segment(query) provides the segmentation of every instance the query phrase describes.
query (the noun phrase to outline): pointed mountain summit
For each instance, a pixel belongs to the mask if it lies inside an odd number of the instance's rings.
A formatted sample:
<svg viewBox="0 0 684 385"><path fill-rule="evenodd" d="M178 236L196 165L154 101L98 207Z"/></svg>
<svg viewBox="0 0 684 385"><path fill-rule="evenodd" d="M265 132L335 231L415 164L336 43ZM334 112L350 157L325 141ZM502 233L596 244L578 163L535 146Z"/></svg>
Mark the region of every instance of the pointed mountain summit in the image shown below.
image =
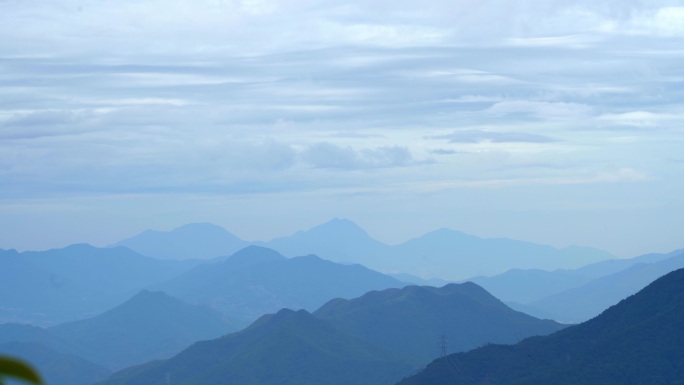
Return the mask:
<svg viewBox="0 0 684 385"><path fill-rule="evenodd" d="M114 370L155 359L170 357L198 340L215 338L237 328L227 322L221 314L208 308L187 304L162 292L152 292L144 290L124 303L96 317L55 326L48 330L53 333L82 347L88 354L88 359Z"/></svg>
<svg viewBox="0 0 684 385"><path fill-rule="evenodd" d="M133 237L120 241L114 245L124 246L136 251L141 254L160 259L209 259L217 257L230 255L250 244L217 225L206 223L195 223L182 226L170 231L147 230Z"/></svg>
<svg viewBox="0 0 684 385"><path fill-rule="evenodd" d="M350 220L346 219L335 218L323 224L314 227L306 231L301 231L287 237L277 238L263 244L289 257L311 254L317 255L322 258L339 262L350 262L363 263L358 256L369 256L379 252L386 252L388 246L370 237L366 231Z"/></svg>
<svg viewBox="0 0 684 385"><path fill-rule="evenodd" d="M172 383L191 385L209 384L310 385L341 385L392 384L411 371L411 367L387 352L357 339L346 335L303 310L295 311L284 309L275 314L264 316L242 331L210 341L199 342L169 360L149 364L116 373L101 385L165 385L170 377Z"/></svg>
<svg viewBox="0 0 684 385"><path fill-rule="evenodd" d="M393 278L368 269L360 265L345 265L327 261L312 255L287 259L275 251L263 247L251 246L238 252L224 261L201 265L164 283L154 286L155 289L164 291L188 302L204 304L237 318L245 322L252 322L263 314L275 312L282 308L302 308L312 311L331 299L336 297L353 298L371 290L384 289L390 287L400 287L405 285Z"/></svg>
<svg viewBox="0 0 684 385"><path fill-rule="evenodd" d="M370 292L352 300L336 299L330 301L313 314L318 317L329 322L343 331L401 355L417 366L425 365L440 354L439 343L443 336L447 339L445 349L449 352L465 351L489 343L514 343L533 335L545 335L561 329L565 326L552 321L538 319L511 309L477 285L469 282L461 284L450 284L440 288L425 286L408 286L404 288Z"/></svg>
<svg viewBox="0 0 684 385"><path fill-rule="evenodd" d="M401 382L400 385L459 384L477 384L486 383L506 385L567 384L635 385L640 384L680 384L684 375L684 297L684 268L663 276L638 293L622 301L591 320L545 337L530 338L514 346L491 345L465 353L453 354L435 361L420 373Z"/></svg>

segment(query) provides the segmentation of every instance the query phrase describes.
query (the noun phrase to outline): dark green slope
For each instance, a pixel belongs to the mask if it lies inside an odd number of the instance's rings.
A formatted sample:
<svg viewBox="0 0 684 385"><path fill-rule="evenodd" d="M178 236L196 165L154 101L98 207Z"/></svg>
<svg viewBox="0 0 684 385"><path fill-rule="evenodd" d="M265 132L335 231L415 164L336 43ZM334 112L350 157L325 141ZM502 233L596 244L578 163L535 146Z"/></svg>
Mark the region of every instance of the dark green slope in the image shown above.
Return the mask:
<svg viewBox="0 0 684 385"><path fill-rule="evenodd" d="M264 314L275 312L282 308L289 308L313 310L335 297L353 298L371 290L403 286L404 284L393 278L368 269L360 265L344 265L323 260L315 256L306 256L287 259L273 250L256 246L250 246L236 253L225 261L199 266L154 288L168 293L189 302L206 304L213 308L246 322L251 322Z"/></svg>
<svg viewBox="0 0 684 385"><path fill-rule="evenodd" d="M18 357L29 362L38 370L47 385L90 385L107 377L111 373L107 369L84 359L80 357L68 354L60 353L37 342L9 342L0 344L0 354ZM26 384L22 382L19 384Z"/></svg>
<svg viewBox="0 0 684 385"><path fill-rule="evenodd" d="M498 384L502 385L571 384L633 385L642 384L684 384L684 269L667 274L638 293L624 300L590 321L566 329L549 336L531 338L513 346L489 346L466 353L455 354L435 361L422 372L401 382L400 385L454 384Z"/></svg>
<svg viewBox="0 0 684 385"><path fill-rule="evenodd" d="M295 311L284 309L276 314L264 316L243 331L225 336L216 340L199 342L169 360L155 362L138 367L130 368L115 374L101 385L164 385L168 383L190 385L210 384L215 385L230 384L253 385L360 385L373 384L380 385L393 383L411 371L410 366L401 362L390 353L344 334L303 310Z"/></svg>
<svg viewBox="0 0 684 385"><path fill-rule="evenodd" d="M475 284L474 283L450 284L440 288L425 286L409 286L402 289L391 289L371 292L352 300L336 299L329 302L314 313L318 317L331 323L343 331L400 354L409 359L416 365L423 365L438 357L441 352L440 340L443 335L447 338L447 352L455 352L469 350L487 343L515 343L528 336L548 334L561 329L563 325L547 320L541 320L513 310Z"/></svg>
<svg viewBox="0 0 684 385"><path fill-rule="evenodd" d="M81 347L86 352L89 359L114 370L155 359L171 357L198 340L215 338L238 328L232 324L228 324L220 313L208 308L187 304L162 292L143 291L119 306L93 318L60 325L50 328L50 332Z"/></svg>

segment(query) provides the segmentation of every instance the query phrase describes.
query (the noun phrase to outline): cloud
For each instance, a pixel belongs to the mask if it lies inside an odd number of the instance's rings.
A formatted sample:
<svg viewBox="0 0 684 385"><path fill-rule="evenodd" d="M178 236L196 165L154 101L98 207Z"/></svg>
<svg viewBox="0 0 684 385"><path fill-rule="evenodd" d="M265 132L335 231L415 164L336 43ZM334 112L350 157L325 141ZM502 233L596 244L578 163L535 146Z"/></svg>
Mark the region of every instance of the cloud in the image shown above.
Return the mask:
<svg viewBox="0 0 684 385"><path fill-rule="evenodd" d="M407 166L413 162L413 158L408 148L397 146L388 146L371 149L367 149L356 150L349 146L343 147L327 142L321 142L309 146L302 154L303 159L308 163L317 168L348 169L364 169L398 167Z"/></svg>
<svg viewBox="0 0 684 385"><path fill-rule="evenodd" d="M496 103L487 109L488 112L495 115L526 115L539 118L556 119L569 119L588 116L592 111L591 107L583 104L568 102L528 101L530 100L511 100L509 101L503 101Z"/></svg>
<svg viewBox="0 0 684 385"><path fill-rule="evenodd" d="M655 113L644 111L629 111L631 112L619 113L614 113L604 114L598 117L599 120L612 124L640 127L654 127L666 121L675 118L672 115Z"/></svg>
<svg viewBox="0 0 684 385"><path fill-rule="evenodd" d="M450 134L434 136L431 138L440 139L447 139L451 143L479 143L483 142L500 143L549 143L557 141L556 139L542 135L518 132L499 132L479 130L458 130Z"/></svg>
<svg viewBox="0 0 684 385"><path fill-rule="evenodd" d="M593 180L596 182L614 183L621 182L639 182L644 181L649 179L648 175L642 172L636 170L632 168L621 168L615 171L609 172L599 173Z"/></svg>
<svg viewBox="0 0 684 385"><path fill-rule="evenodd" d="M684 6L666 6L659 8L646 10L635 15L628 25L629 32L639 34L673 37L679 37L684 36Z"/></svg>
<svg viewBox="0 0 684 385"><path fill-rule="evenodd" d="M447 149L439 148L438 149L434 149L430 150L431 155L432 154L439 155L452 155L461 153L461 151L451 149Z"/></svg>
<svg viewBox="0 0 684 385"><path fill-rule="evenodd" d="M422 46L474 46L515 43L524 45L580 47L593 44L595 37L580 36L642 33L678 37L684 32L681 2L673 1L652 2L616 0L600 1L521 0L513 2L502 0L413 1L373 2L354 0L342 4L329 0L300 1L264 0L147 0L91 1L55 0L48 2L38 0L0 1L0 52L22 56L67 53L78 56L88 53L134 57L142 55L193 53L199 56L223 53L238 55L356 45L395 47Z"/></svg>

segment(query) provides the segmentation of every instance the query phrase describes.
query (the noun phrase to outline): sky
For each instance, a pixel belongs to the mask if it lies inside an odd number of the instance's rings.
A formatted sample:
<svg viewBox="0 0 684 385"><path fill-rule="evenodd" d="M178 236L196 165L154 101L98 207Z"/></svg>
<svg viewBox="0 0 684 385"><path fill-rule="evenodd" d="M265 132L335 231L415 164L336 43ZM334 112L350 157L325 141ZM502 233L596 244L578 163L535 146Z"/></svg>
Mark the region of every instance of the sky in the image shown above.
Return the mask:
<svg viewBox="0 0 684 385"><path fill-rule="evenodd" d="M267 240L320 224L334 217L350 218L379 240L393 245L444 226L484 237L506 237L562 247L576 245L599 247L622 257L684 248L681 225L684 207L684 1L595 0L591 1L529 0L376 1L278 0L0 0L0 249L41 250L81 242L105 246L147 229L169 230L190 222L212 222L247 240Z"/></svg>

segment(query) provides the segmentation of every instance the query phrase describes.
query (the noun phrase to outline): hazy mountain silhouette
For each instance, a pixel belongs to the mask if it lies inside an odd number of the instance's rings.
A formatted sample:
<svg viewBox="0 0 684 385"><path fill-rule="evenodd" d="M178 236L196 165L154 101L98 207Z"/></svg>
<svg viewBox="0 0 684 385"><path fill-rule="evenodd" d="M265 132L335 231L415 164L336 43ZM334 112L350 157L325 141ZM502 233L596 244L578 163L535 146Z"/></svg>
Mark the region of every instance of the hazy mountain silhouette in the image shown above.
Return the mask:
<svg viewBox="0 0 684 385"><path fill-rule="evenodd" d="M502 238L482 238L449 229L439 229L393 247L392 255L385 260L385 264L391 264L392 268L404 272L409 272L415 275L437 277L449 279L461 279L481 275L491 275L501 273L513 268L532 268L550 270L560 268L573 268L614 257L610 254L596 249L574 247L563 249L558 249L548 246ZM381 269L370 264L371 268Z"/></svg>
<svg viewBox="0 0 684 385"><path fill-rule="evenodd" d="M556 320L575 323L585 321L596 316L606 309L640 290L658 278L670 272L684 267L684 251L682 254L654 263L639 263L616 273L594 279L584 285L527 304L527 310L532 314L549 314Z"/></svg>
<svg viewBox="0 0 684 385"><path fill-rule="evenodd" d="M432 277L455 280L481 275L490 275L502 273L512 268L534 268L543 269L574 268L598 261L615 257L609 253L591 248L571 247L563 249L558 249L548 246L502 238L487 239L448 229L437 230L395 246L386 245L373 239L362 229L351 221L344 219L335 219L306 231L300 231L288 237L278 238L263 244L288 256L292 256L312 253L331 261L359 263L378 271L390 273L407 273L424 277Z"/></svg>
<svg viewBox="0 0 684 385"><path fill-rule="evenodd" d="M186 304L162 292L152 292L144 290L122 304L96 317L55 326L48 330L54 334L81 347L90 360L113 370L160 358L167 358L179 352L198 340L215 338L229 332L237 330L237 326L227 321L222 314L209 308Z"/></svg>
<svg viewBox="0 0 684 385"><path fill-rule="evenodd" d="M196 262L163 261L141 255L124 247L108 248L98 248L84 244L78 244L59 249L37 252L26 252L6 251L0 254L0 305L0 322L18 322L48 325L93 316L120 303L148 285L168 279L194 266Z"/></svg>
<svg viewBox="0 0 684 385"><path fill-rule="evenodd" d="M53 385L89 385L108 377L111 371L75 355L60 353L37 342L7 342L5 343L0 343L0 354L4 354L20 358L31 363L38 370L46 384ZM18 384L22 385L27 383L16 381L6 381L8 385Z"/></svg>
<svg viewBox="0 0 684 385"><path fill-rule="evenodd" d="M684 252L684 249L665 254L648 254L629 259L612 259L595 263L576 269L560 269L552 271L546 271L535 269L512 269L504 273L490 277L474 277L467 280L476 283L504 302L510 303L525 304L545 298L586 284L594 279L616 273L639 263L652 263L664 260Z"/></svg>
<svg viewBox="0 0 684 385"><path fill-rule="evenodd" d="M610 308L597 317L582 324L570 327L549 336L531 338L513 346L488 346L465 353L454 354L435 361L422 372L401 382L400 385L446 384L498 384L502 385L573 384L600 384L604 385L671 384L681 383L684 373L684 318L684 270L676 270L657 280L638 293Z"/></svg>
<svg viewBox="0 0 684 385"><path fill-rule="evenodd" d="M4 324L0 324L0 344L11 342L32 343L43 345L45 347L60 353L76 355L82 357L87 357L87 351L81 347L68 340L57 335L48 330L35 326L25 324L8 323Z"/></svg>
<svg viewBox="0 0 684 385"><path fill-rule="evenodd" d="M475 284L469 282L461 284L450 284L440 288L425 286L409 286L404 288L370 292L352 300L336 299L329 302L313 314L318 317L329 322L345 332L392 351L405 357L417 366L426 364L441 354L440 342L443 335L446 339L445 350L449 352L465 351L489 343L515 343L528 336L548 334L561 329L563 325L547 320L541 320L513 310Z"/></svg>
<svg viewBox="0 0 684 385"><path fill-rule="evenodd" d="M449 229L436 230L398 245L390 246L375 240L356 224L346 219L336 218L305 231L299 231L290 236L280 237L267 242L253 242L252 244L273 249L288 257L313 254L327 260L342 263L357 263L384 273L405 273L424 278L439 278L447 280L456 280L482 275L488 276L502 273L513 268L532 268L548 270L563 268L575 268L598 261L614 258L610 253L592 248L572 247L561 249L533 243L501 238L482 238ZM218 226L207 224L190 224L168 232L149 230L116 244L126 246L143 254L160 258L208 258L229 255L249 244Z"/></svg>
<svg viewBox="0 0 684 385"><path fill-rule="evenodd" d="M305 231L300 231L290 236L277 238L265 243L264 246L275 250L289 257L312 254L318 255L322 258L338 262L349 262L360 263L367 266L368 259L378 254L383 255L387 253L390 247L372 238L360 227L351 220L336 218ZM366 257L360 260L359 256Z"/></svg>
<svg viewBox="0 0 684 385"><path fill-rule="evenodd" d="M275 314L264 316L242 331L210 341L199 342L169 360L155 362L118 372L101 385L165 385L169 383L191 385L199 384L284 385L341 385L392 384L411 371L411 367L389 353L343 333L303 310L295 311L284 309Z"/></svg>
<svg viewBox="0 0 684 385"><path fill-rule="evenodd" d="M133 237L120 241L114 245L127 247L143 255L161 259L176 259L176 260L197 258L202 259L209 259L221 256L227 256L249 245L249 242L243 240L217 225L206 223L194 223L182 226L170 231L147 230Z"/></svg>
<svg viewBox="0 0 684 385"><path fill-rule="evenodd" d="M292 258L288 259L273 250L256 246L249 246L223 261L199 266L168 281L153 287L190 302L205 304L243 321L250 322L264 314L274 312L285 307L289 308L314 310L330 299L339 297L352 298L371 290L384 289L390 287L400 287L406 285L393 278L368 269L360 265L346 265L330 262L312 255Z"/></svg>

